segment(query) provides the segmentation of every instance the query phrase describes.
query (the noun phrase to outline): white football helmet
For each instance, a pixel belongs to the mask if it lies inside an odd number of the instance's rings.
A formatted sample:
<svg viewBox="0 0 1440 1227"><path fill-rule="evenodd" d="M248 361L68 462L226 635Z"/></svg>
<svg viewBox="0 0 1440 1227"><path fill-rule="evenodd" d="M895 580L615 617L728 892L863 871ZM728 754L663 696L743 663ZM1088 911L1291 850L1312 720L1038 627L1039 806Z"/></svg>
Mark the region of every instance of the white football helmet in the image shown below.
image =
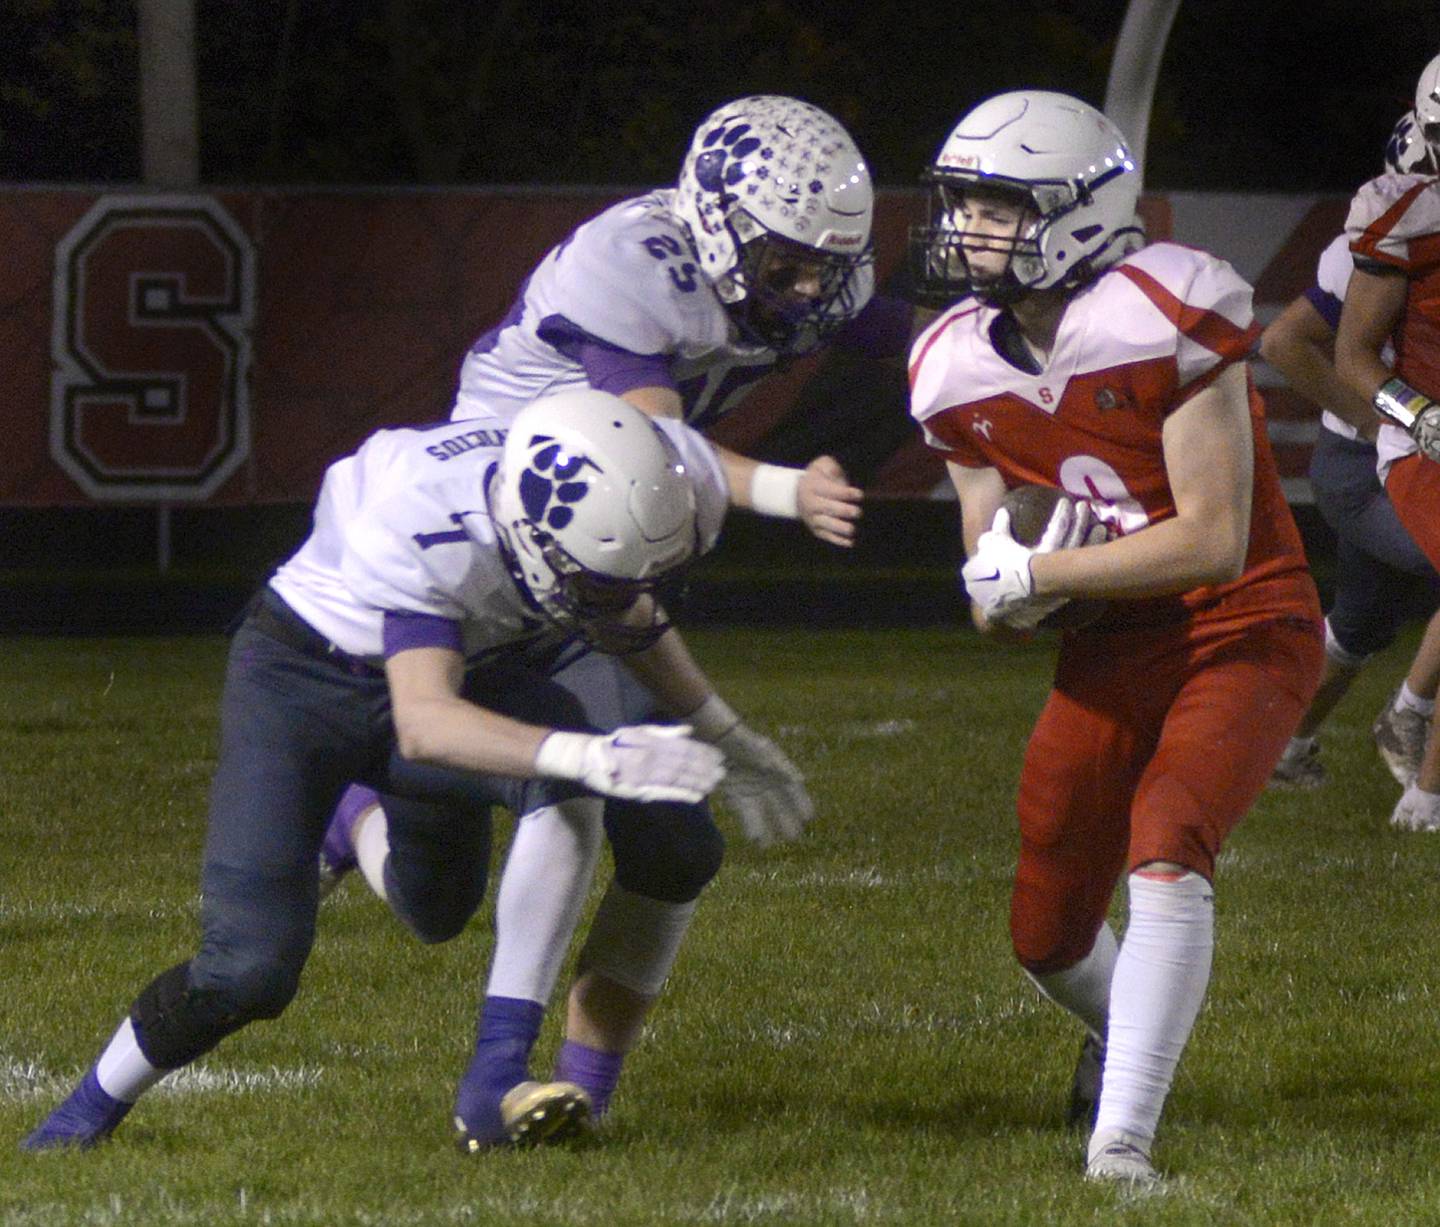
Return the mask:
<svg viewBox="0 0 1440 1227"><path fill-rule="evenodd" d="M1398 120L1387 142L1384 157L1385 169L1391 173L1432 175L1437 173L1437 161L1434 150L1424 139L1415 112L1410 110Z"/></svg>
<svg viewBox="0 0 1440 1227"><path fill-rule="evenodd" d="M1103 113L1075 98L1055 92L1026 90L995 95L966 114L951 132L921 179L931 187L928 224L911 229L911 249L918 286L930 299L948 302L972 293L991 303L1011 302L1030 290L1078 286L1144 243L1136 212L1140 182L1123 135ZM1003 236L966 228L964 208L966 192L1004 198L1025 206L1014 233ZM1009 253L1004 272L997 275L972 271L966 250Z"/></svg>
<svg viewBox="0 0 1440 1227"><path fill-rule="evenodd" d="M1425 142L1433 150L1440 150L1440 54L1428 61L1417 82L1414 101L1414 113Z"/></svg>
<svg viewBox="0 0 1440 1227"><path fill-rule="evenodd" d="M804 353L860 311L873 290L871 231L874 195L869 168L845 129L823 110L791 97L761 95L738 99L714 111L698 127L680 173L674 209L689 230L702 271L747 339L784 353Z"/></svg>
<svg viewBox="0 0 1440 1227"><path fill-rule="evenodd" d="M560 393L531 403L519 413L509 428L498 468L488 485L491 516L517 583L551 621L607 652L634 652L654 642L668 625L655 619L642 626L628 626L625 617L637 600L674 574L698 552L695 493L683 462L659 428L644 413L615 395L587 389Z"/></svg>

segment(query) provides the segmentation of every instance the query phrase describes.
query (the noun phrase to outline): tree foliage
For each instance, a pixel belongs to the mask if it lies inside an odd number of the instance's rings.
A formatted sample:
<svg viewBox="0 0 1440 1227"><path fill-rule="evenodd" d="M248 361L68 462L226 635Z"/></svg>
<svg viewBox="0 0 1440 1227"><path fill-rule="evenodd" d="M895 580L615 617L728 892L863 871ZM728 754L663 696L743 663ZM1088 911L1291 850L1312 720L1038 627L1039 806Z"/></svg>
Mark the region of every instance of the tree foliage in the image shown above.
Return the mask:
<svg viewBox="0 0 1440 1227"><path fill-rule="evenodd" d="M647 183L669 181L697 118L722 101L749 92L786 92L817 101L849 125L884 183L911 183L959 114L988 93L1019 87L1058 88L1100 103L1124 5L1115 0L969 0L963 5L914 6L867 0L489 0L196 0L203 179L213 183ZM1160 78L1148 152L1149 181L1170 188L1346 189L1376 169L1379 149L1432 48L1440 47L1440 16L1431 0L1316 0L1302 9L1243 0L1188 0L1176 20ZM137 178L139 137L133 0L9 0L0 10L0 173L13 180L123 180Z"/></svg>

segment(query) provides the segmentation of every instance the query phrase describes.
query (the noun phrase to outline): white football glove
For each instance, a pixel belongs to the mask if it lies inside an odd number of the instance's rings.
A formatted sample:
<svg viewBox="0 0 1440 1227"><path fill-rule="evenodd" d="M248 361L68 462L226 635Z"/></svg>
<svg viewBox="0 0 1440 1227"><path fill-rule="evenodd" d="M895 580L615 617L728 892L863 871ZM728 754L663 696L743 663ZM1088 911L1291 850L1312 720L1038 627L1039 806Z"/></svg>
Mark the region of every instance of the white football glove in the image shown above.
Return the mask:
<svg viewBox="0 0 1440 1227"><path fill-rule="evenodd" d="M1390 819L1391 825L1402 830L1425 832L1440 832L1440 794L1427 792L1412 783L1397 801Z"/></svg>
<svg viewBox="0 0 1440 1227"><path fill-rule="evenodd" d="M724 754L726 773L719 792L739 820L746 836L761 847L798 838L816 814L801 772L773 741L749 728L719 695L712 694L698 710L687 717L695 726L696 736L714 745Z"/></svg>
<svg viewBox="0 0 1440 1227"><path fill-rule="evenodd" d="M598 794L643 802L674 801L694 804L704 799L725 776L724 756L718 749L690 737L691 727L687 725L626 725L605 736L554 731L541 742L534 765L540 775L579 781Z"/></svg>
<svg viewBox="0 0 1440 1227"><path fill-rule="evenodd" d="M975 552L962 568L961 573L969 598L979 606L987 621L1000 623L1018 629L1031 629L1044 617L1063 605L1066 598L1034 598L1030 562L1033 554L1050 551L1041 548L1057 529L1060 508L1069 504L1060 503L1048 524L1040 546L1028 547L1015 540L1011 533L1009 512L1003 508L997 510L991 528L980 535Z"/></svg>

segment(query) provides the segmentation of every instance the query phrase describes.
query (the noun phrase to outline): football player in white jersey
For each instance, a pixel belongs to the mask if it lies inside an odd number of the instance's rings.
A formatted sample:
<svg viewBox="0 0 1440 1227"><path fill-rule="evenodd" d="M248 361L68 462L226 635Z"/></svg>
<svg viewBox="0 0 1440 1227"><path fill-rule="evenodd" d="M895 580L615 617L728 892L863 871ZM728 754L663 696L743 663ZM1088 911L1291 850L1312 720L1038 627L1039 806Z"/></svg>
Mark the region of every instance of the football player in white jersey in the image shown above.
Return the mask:
<svg viewBox="0 0 1440 1227"><path fill-rule="evenodd" d="M1266 441L1263 412L1245 363L1257 335L1249 288L1223 260L1169 242L1143 246L1136 226L1137 176L1123 138L1108 119L1078 99L1043 91L1019 91L990 98L959 121L931 168L931 222L913 236L923 279L954 301L915 343L911 366L912 412L946 460L959 499L967 559L962 572L978 628L1023 632L1075 597L1109 602L1098 622L1063 632L1054 686L1027 745L1017 804L1021 841L1011 906L1011 937L1019 962L1045 995L1074 1015L1088 1032L1072 1092L1071 1120L1094 1120L1084 1167L1088 1179L1155 1184L1152 1145L1174 1072L1207 988L1213 945L1213 876L1222 841L1254 801L1315 690L1322 654L1318 600ZM1002 503L1007 489L1037 483L1066 492L1034 547L1017 541ZM1130 909L1122 942L1106 923L1112 893L1123 879Z"/></svg>
<svg viewBox="0 0 1440 1227"><path fill-rule="evenodd" d="M469 424L381 431L327 471L310 536L254 601L230 651L202 877L202 940L197 953L148 984L78 1088L24 1141L27 1150L89 1146L109 1136L144 1091L253 1019L278 1017L293 997L314 937L318 890L315 866L327 820L347 782L361 778L395 799L448 800L444 822L399 806L390 816L387 856L364 867L399 916L426 942L459 933L484 894L492 803L525 814L579 792L651 802L699 802L724 775L722 752L693 739L684 723L589 733L574 696L529 665L526 654L541 637L576 633L605 651L619 651L675 719L704 706L714 694L665 623L656 590L717 539L727 502L722 472L710 444L680 423L657 422L610 394L578 389L536 401L479 446ZM588 1110L582 1087L513 1087L508 1113L533 1129L557 1128Z"/></svg>
<svg viewBox="0 0 1440 1227"><path fill-rule="evenodd" d="M793 98L756 95L721 106L698 126L676 185L620 202L579 227L539 261L504 320L478 338L462 361L454 417L502 423L531 397L558 388L595 387L621 396L648 413L705 427L734 405L751 385L788 360L829 342L902 363L916 314L910 305L874 295L870 233L874 198L868 167L845 129L822 110ZM512 1086L529 1081L528 1058L591 881L604 833L610 840L616 871L581 953L555 1080L584 1086L597 1115L605 1112L625 1059L678 953L700 893L719 867L724 843L705 805L606 803L586 796L519 821L496 899L496 943L474 1057L456 1107L476 1143L514 1140L499 1106ZM695 715L695 735L719 745L727 759L722 795L750 837L762 843L798 837L813 811L799 773L772 742L752 732L718 696ZM773 516L800 517L820 539L844 546L853 539L860 498L833 457L821 457L802 470L765 464L719 449L732 504ZM555 676L581 698L591 724L601 729L652 718L652 700L616 663L589 653L565 664ZM326 839L327 878L354 866L354 843L383 844L386 804L371 790L349 792Z"/></svg>
<svg viewBox="0 0 1440 1227"><path fill-rule="evenodd" d="M1289 305L1261 334L1261 355L1322 411L1309 473L1316 504L1338 539L1334 597L1326 618L1326 658L1319 691L1276 767L1271 782L1308 788L1319 787L1328 778L1318 744L1321 726L1371 658L1391 643L1423 593L1433 608L1440 579L1399 520L1376 475L1375 436L1381 422L1370 403L1341 382L1333 363L1334 337L1354 264L1343 232L1321 253L1313 286ZM1401 786L1407 788L1417 774L1440 680L1440 614L1434 615L1408 671L1372 724L1378 751ZM1391 174L1434 174L1437 164L1413 110L1397 121L1385 148L1384 165Z"/></svg>

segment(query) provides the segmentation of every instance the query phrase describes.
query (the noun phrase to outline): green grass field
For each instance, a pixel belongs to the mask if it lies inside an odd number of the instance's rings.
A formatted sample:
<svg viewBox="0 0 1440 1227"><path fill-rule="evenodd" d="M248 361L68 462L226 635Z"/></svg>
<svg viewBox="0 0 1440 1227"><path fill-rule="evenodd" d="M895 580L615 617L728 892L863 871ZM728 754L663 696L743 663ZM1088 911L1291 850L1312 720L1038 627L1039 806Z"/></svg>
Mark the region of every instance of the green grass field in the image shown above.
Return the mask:
<svg viewBox="0 0 1440 1227"><path fill-rule="evenodd" d="M8 639L0 650L0 1221L7 1225L134 1224L1404 1224L1440 1222L1440 1052L1434 984L1440 957L1440 839L1392 832L1385 821L1398 791L1369 745L1368 723L1409 657L1410 637L1363 675L1324 735L1332 782L1318 793L1268 793L1234 838L1219 870L1215 977L1162 1126L1156 1161L1170 1177L1165 1195L1139 1202L1080 1180L1082 1140L1060 1124L1079 1031L1031 989L1011 960L1005 923L1015 838L1012 797L1023 741L1048 684L1050 648L1006 649L942 629L876 633L710 630L691 637L698 656L753 723L778 737L808 773L822 818L800 844L761 853L733 836L727 864L707 895L675 976L594 1148L459 1156L447 1133L454 1083L466 1060L490 937L485 911L455 943L421 948L355 879L328 901L300 997L281 1021L251 1027L144 1100L111 1144L85 1154L21 1155L14 1145L85 1069L142 983L194 950L197 872L224 646L220 639ZM559 1037L552 1019L538 1053L543 1070Z"/></svg>

